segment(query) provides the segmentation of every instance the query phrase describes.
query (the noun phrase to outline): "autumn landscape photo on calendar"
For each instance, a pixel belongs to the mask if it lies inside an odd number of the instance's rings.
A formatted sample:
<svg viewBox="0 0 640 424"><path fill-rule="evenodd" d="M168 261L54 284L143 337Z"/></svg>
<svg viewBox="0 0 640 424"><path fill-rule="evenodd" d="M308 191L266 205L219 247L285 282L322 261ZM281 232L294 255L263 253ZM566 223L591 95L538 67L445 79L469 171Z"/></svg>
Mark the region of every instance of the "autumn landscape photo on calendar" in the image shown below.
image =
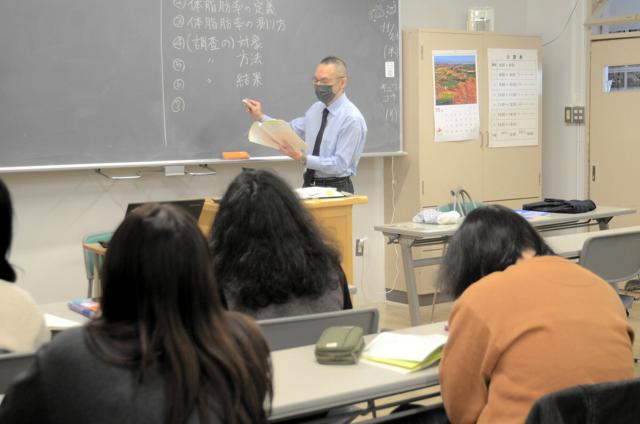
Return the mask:
<svg viewBox="0 0 640 424"><path fill-rule="evenodd" d="M436 105L450 105L473 104L477 103L476 74L476 57L473 55L434 55L434 81L435 87Z"/></svg>

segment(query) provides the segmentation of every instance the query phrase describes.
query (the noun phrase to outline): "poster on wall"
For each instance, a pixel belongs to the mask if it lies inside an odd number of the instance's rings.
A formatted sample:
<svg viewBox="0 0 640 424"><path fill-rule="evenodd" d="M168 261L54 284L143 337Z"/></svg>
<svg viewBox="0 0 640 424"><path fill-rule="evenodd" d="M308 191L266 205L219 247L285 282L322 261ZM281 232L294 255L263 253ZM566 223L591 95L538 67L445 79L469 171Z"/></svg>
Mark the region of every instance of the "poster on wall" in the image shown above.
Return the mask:
<svg viewBox="0 0 640 424"><path fill-rule="evenodd" d="M433 62L434 114L435 142L461 141L477 139L479 134L479 115L477 81L477 52L473 50L460 50L446 51L434 50L432 54Z"/></svg>
<svg viewBox="0 0 640 424"><path fill-rule="evenodd" d="M532 146L538 144L538 110L539 94L538 71L538 54L536 49L488 49L490 91L489 92L490 117L489 130L489 147L503 147Z"/></svg>

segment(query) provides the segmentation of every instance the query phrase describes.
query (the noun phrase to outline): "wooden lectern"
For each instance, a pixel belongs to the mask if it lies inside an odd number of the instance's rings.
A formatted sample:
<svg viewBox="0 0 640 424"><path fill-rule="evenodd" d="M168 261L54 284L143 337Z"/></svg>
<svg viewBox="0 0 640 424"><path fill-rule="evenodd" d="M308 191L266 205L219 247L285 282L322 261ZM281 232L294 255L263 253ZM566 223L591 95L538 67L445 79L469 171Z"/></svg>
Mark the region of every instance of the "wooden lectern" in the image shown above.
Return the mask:
<svg viewBox="0 0 640 424"><path fill-rule="evenodd" d="M307 199L302 201L317 221L319 226L329 240L334 242L340 253L342 260L342 266L349 284L353 284L353 249L352 218L352 206L358 204L366 204L368 200L367 196L354 195L346 197L318 199ZM206 199L197 224L204 234L208 235L211 230L219 205L214 199ZM106 254L106 249L97 243L83 244L83 248L95 254L102 255Z"/></svg>
<svg viewBox="0 0 640 424"><path fill-rule="evenodd" d="M318 225L325 233L328 239L334 242L340 253L342 260L342 266L349 283L353 285L353 245L352 222L352 206L356 204L366 204L368 200L367 196L354 195L346 197L318 199L307 199L302 201L317 221ZM202 231L208 236L218 209L218 204L212 199L206 199L198 224Z"/></svg>

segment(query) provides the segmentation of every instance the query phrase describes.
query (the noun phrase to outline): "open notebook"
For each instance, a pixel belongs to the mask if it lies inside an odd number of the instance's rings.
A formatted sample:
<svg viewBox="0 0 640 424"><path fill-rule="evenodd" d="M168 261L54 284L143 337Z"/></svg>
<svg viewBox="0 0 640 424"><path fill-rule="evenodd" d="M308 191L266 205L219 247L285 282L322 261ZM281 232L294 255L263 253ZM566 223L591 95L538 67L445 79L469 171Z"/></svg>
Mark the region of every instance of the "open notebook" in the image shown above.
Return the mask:
<svg viewBox="0 0 640 424"><path fill-rule="evenodd" d="M430 366L436 363L441 359L444 346L447 340L447 336L439 334L421 335L404 334L391 332L383 332L376 336L365 348L362 354L363 359L396 367L401 371L413 372Z"/></svg>

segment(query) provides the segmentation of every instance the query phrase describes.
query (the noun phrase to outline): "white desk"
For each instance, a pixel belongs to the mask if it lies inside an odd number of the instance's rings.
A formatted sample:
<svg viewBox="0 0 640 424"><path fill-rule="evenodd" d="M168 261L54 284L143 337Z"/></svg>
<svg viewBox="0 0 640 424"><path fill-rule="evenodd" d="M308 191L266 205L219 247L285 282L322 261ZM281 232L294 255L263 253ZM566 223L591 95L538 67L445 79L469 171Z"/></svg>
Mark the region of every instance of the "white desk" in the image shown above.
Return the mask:
<svg viewBox="0 0 640 424"><path fill-rule="evenodd" d="M272 352L274 375L274 394L272 414L270 419L274 421L367 401L437 385L439 384L438 367L433 367L413 373L404 374L364 362L353 365L322 365L316 362L314 354L314 345ZM432 324L400 330L399 332L414 334L447 334L444 330L444 321ZM375 335L370 335L365 338L370 341Z"/></svg>
<svg viewBox="0 0 640 424"><path fill-rule="evenodd" d="M79 326L85 323L90 319L80 314L69 309L66 302L54 302L56 303L41 304L37 305L39 310L44 314L47 314L62 318L71 321L75 322ZM50 331L54 333L63 330L64 328L54 326L50 326L50 322L47 320L47 325Z"/></svg>
<svg viewBox="0 0 640 424"><path fill-rule="evenodd" d="M458 228L459 224L453 225L433 225L408 222L403 223L375 226L375 230L382 232L388 239L390 244L400 243L407 295L412 327L420 324L419 302L415 277L415 268L437 264L441 262L442 257L437 257L422 259L414 259L411 248L415 246L434 245L445 245ZM539 231L550 231L570 228L574 228L597 224L602 231L608 229L608 223L613 217L623 215L636 213L635 209L630 208L599 206L594 211L578 214L564 214L554 213L529 221Z"/></svg>
<svg viewBox="0 0 640 424"><path fill-rule="evenodd" d="M433 367L413 373L404 374L364 362L345 366L321 365L315 360L314 345L300 347L272 352L274 398L272 408L272 415L270 419L275 421L376 399L387 396L411 391L440 384L437 367ZM80 325L88 321L87 318L67 308L66 302L38 305L41 311L76 321ZM444 321L427 325L399 330L399 332L414 334L447 334L444 330ZM370 340L376 335L368 335L365 339Z"/></svg>
<svg viewBox="0 0 640 424"><path fill-rule="evenodd" d="M571 259L575 259L579 258L583 246L586 240L592 237L610 234L622 234L632 232L640 231L640 226L633 226L631 227L627 227L605 230L594 232L588 232L545 237L545 241L557 255Z"/></svg>

